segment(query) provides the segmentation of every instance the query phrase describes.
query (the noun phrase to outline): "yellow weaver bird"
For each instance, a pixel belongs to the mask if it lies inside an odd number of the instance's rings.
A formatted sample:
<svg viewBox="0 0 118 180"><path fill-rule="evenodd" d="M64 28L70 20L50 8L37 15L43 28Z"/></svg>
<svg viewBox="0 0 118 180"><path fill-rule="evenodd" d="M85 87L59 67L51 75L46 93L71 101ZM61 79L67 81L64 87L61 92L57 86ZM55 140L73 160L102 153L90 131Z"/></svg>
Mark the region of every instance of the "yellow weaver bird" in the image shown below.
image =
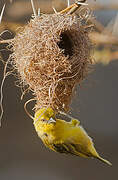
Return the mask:
<svg viewBox="0 0 118 180"><path fill-rule="evenodd" d="M99 156L94 147L94 145L91 138L89 137L83 128L80 124L80 122L76 119L71 119L71 121L69 122L64 121L66 120L57 119L55 116L55 114L52 108L41 108L43 109L39 109L35 114L34 121L34 125L39 137L40 137L43 142L47 147L56 152L70 154L87 158L89 157L93 157L96 158L109 165L113 165L108 161Z"/></svg>

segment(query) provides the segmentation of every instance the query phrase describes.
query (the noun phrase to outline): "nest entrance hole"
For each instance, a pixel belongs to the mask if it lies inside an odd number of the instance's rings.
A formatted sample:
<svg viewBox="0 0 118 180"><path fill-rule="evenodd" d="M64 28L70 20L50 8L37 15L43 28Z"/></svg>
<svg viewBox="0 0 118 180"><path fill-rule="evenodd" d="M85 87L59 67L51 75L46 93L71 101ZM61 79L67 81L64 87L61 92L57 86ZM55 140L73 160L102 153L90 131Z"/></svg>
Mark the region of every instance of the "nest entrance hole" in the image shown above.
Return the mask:
<svg viewBox="0 0 118 180"><path fill-rule="evenodd" d="M69 32L67 31L63 32L62 32L60 36L60 41L58 43L59 48L62 49L65 56L69 56L69 57L73 55L73 44L71 39L69 35Z"/></svg>

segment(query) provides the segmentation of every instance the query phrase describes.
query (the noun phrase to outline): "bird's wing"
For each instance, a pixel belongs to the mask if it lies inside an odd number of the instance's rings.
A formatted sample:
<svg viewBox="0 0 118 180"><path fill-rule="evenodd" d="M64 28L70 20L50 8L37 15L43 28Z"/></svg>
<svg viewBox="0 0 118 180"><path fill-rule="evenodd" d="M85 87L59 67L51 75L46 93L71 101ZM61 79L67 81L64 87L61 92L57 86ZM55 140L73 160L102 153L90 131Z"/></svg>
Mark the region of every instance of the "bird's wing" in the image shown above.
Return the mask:
<svg viewBox="0 0 118 180"><path fill-rule="evenodd" d="M74 155L84 157L88 157L88 155L86 154L82 154L84 153L80 150L82 149L78 147L78 143L77 145L68 143L62 143L58 144L52 144L52 148L50 148L57 152L62 153Z"/></svg>

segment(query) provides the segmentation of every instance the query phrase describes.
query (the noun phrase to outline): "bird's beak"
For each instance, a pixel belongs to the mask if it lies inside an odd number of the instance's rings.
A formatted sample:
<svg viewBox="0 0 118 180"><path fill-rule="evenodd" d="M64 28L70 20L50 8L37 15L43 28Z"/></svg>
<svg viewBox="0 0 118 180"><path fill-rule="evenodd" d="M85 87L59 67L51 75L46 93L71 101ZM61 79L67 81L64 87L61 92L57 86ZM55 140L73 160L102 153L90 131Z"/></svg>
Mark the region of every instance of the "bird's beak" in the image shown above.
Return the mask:
<svg viewBox="0 0 118 180"><path fill-rule="evenodd" d="M51 117L48 121L49 125L51 123L56 123L56 120L52 118Z"/></svg>

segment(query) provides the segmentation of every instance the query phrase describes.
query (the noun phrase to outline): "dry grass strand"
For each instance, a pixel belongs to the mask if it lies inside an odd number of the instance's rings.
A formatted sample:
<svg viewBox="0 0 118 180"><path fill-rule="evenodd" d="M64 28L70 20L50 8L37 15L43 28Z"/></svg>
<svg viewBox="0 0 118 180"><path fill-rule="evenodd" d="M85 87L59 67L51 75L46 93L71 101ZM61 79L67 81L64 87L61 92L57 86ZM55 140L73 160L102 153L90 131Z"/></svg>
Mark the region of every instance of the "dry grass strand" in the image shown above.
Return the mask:
<svg viewBox="0 0 118 180"><path fill-rule="evenodd" d="M90 48L91 50L91 43L88 36L88 30L81 24L87 20L85 19L75 17L77 16L64 14L65 15L56 14L51 15L43 15L39 17L38 16L33 19L25 26L24 30L17 34L12 43L13 49L12 47L13 53L12 55L14 67L18 72L21 81L24 85L28 85L31 90L36 98L36 104L35 108L36 110L40 108L49 106L58 111L63 111L68 112L69 108L72 97L73 91L76 85L81 83L82 80L87 76L88 68L91 63Z"/></svg>

